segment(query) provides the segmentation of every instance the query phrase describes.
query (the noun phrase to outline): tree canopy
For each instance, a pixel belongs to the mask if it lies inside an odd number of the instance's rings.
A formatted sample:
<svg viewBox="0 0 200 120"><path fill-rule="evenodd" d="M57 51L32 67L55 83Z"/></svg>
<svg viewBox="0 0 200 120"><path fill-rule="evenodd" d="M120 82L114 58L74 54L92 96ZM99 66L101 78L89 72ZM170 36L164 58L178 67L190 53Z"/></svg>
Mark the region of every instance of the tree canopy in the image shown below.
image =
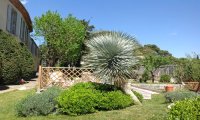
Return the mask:
<svg viewBox="0 0 200 120"><path fill-rule="evenodd" d="M154 76L154 72L161 66L169 63L169 59L168 58L156 55L148 55L150 56L146 56L142 61L142 63L145 69L145 71L150 73L151 75L152 82L154 83L155 79Z"/></svg>
<svg viewBox="0 0 200 120"><path fill-rule="evenodd" d="M153 55L157 55L165 57L172 57L172 54L165 50L161 50L157 45L151 44L146 44L146 45L139 47L141 48L136 49L136 53L139 55L146 56Z"/></svg>
<svg viewBox="0 0 200 120"><path fill-rule="evenodd" d="M54 12L48 11L40 17L35 17L34 20L34 26L35 34L36 36L40 36L44 37L44 42L43 48L41 52L42 56L45 56L46 60L48 66L53 66L55 64L58 54L58 50L61 38L62 31L61 33L62 27L61 27L63 23L61 16L56 12ZM44 53L44 48L46 48L45 52ZM45 44L46 47L44 47Z"/></svg>
<svg viewBox="0 0 200 120"><path fill-rule="evenodd" d="M47 64L47 66L55 66L56 64L64 66L69 66L67 65L75 66L80 65L80 60L82 55L82 51L85 49L84 46L84 41L89 38L90 34L90 33L94 28L94 26L90 26L88 21L84 20L80 20L70 14L65 18L62 18L59 13L55 12L48 11L40 17L35 17L34 22L35 35L44 37L44 44L40 46L40 47L42 58Z"/></svg>

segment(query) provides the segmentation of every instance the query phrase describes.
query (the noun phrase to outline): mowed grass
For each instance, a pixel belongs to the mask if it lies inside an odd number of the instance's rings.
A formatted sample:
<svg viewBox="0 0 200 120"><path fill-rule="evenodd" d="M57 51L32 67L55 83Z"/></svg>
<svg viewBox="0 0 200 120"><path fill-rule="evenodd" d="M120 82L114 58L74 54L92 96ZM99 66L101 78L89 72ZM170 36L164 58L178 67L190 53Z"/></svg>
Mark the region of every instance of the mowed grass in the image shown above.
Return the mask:
<svg viewBox="0 0 200 120"><path fill-rule="evenodd" d="M27 96L27 95L34 94L35 90L28 90L26 91L14 91L2 94L0 94L0 120L65 120L114 120L164 120L166 116L167 112L167 104L165 104L165 100L163 95L162 94L158 95L154 95L151 100L144 100L143 105L143 106L134 105L125 109L120 110L106 111L101 111L96 113L78 116L57 115L40 116L30 117L24 117L26 118L16 116L15 107L16 103L21 99Z"/></svg>

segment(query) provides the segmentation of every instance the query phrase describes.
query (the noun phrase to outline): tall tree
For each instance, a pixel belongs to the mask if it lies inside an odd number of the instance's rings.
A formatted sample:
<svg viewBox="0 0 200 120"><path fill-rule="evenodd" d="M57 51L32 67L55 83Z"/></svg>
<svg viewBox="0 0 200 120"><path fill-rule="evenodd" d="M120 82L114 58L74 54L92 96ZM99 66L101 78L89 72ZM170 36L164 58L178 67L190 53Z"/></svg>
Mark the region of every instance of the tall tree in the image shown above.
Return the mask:
<svg viewBox="0 0 200 120"><path fill-rule="evenodd" d="M47 64L47 66L54 66L58 63L60 65L69 66L67 65L74 66L80 66L80 62L82 54L82 52L84 48L84 40L86 39L87 35L87 31L92 29L92 26L89 26L89 21L78 20L77 18L72 16L73 15L69 15L65 18L61 18L60 13L48 11L40 17L35 17L34 22L35 35L44 37L45 42L43 43L45 44L40 47L41 48L42 58L44 58Z"/></svg>
<svg viewBox="0 0 200 120"><path fill-rule="evenodd" d="M198 85L197 93L200 89L200 60L195 58L196 57L192 58L190 57L188 58L184 58L178 59L177 65L175 73L175 77L180 81L178 82L193 82L191 81L199 82L199 87Z"/></svg>
<svg viewBox="0 0 200 120"><path fill-rule="evenodd" d="M95 28L94 25L90 25L90 20L86 20L85 19L81 20L81 22L85 27L86 32L85 37L85 41L83 45L82 43L82 48L81 55L83 55L83 56L88 53L89 50L88 49L85 43L92 38L92 32ZM79 59L78 63L80 63L80 62L82 59L83 58Z"/></svg>
<svg viewBox="0 0 200 120"><path fill-rule="evenodd" d="M137 64L137 59L132 53L133 49L137 46L138 42L132 37L128 35L123 33L113 32L108 32L108 33L97 35L99 36L94 37L89 41L87 45L88 45L90 52L85 59L85 64L86 62L87 67L91 67L95 69L95 72L98 77L102 80L107 83L110 83L122 88L124 92L130 95L136 104L141 104L140 102L131 90L130 85L127 81L129 74L130 76L130 71L133 65Z"/></svg>
<svg viewBox="0 0 200 120"><path fill-rule="evenodd" d="M91 34L93 34L91 32L95 29L94 25L90 25L90 20L86 20L85 19L81 20L81 23L85 26L86 34L85 39L88 40L91 38Z"/></svg>
<svg viewBox="0 0 200 120"><path fill-rule="evenodd" d="M164 65L168 63L169 62L167 58L159 56L151 55L147 56L146 55L145 59L143 59L142 63L145 68L146 71L149 72L150 72L152 81L153 84L155 80L154 72L162 65Z"/></svg>
<svg viewBox="0 0 200 120"><path fill-rule="evenodd" d="M61 64L66 66L68 65L75 66L79 66L80 61L82 54L81 52L83 48L82 48L84 43L86 32L85 26L83 25L81 21L71 15L68 16L68 17L64 19L63 23L62 30L61 42L59 47L60 59Z"/></svg>
<svg viewBox="0 0 200 120"><path fill-rule="evenodd" d="M62 23L62 19L60 15L56 12L53 12L49 11L45 13L47 14L42 14L42 16L40 17L35 17L34 20L34 26L35 34L36 36L40 36L44 37L46 48L47 49L45 53L46 53L46 62L48 66L53 66L58 58L58 45L59 47L61 32L60 34Z"/></svg>

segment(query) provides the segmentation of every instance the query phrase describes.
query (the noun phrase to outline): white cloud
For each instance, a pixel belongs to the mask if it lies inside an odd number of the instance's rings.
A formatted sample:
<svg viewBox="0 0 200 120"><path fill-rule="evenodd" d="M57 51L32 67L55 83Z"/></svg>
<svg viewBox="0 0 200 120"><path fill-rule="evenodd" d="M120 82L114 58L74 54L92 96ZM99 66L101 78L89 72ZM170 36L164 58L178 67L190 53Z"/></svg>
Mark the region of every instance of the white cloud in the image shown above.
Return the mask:
<svg viewBox="0 0 200 120"><path fill-rule="evenodd" d="M27 4L28 0L20 0L20 1L23 5Z"/></svg>

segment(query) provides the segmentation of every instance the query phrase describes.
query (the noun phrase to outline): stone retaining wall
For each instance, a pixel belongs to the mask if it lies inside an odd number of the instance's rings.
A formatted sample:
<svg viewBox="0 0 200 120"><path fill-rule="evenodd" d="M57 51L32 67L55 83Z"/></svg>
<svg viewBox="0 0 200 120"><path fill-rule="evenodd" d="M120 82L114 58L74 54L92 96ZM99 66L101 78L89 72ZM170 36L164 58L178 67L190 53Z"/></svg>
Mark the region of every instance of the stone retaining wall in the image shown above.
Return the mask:
<svg viewBox="0 0 200 120"><path fill-rule="evenodd" d="M132 84L132 86L133 86L145 89L150 90L160 91L164 91L165 90L165 86L170 85L168 84L149 84L141 83L139 84ZM169 84L173 86L174 86L174 90L177 90L182 89L185 87L181 84Z"/></svg>

